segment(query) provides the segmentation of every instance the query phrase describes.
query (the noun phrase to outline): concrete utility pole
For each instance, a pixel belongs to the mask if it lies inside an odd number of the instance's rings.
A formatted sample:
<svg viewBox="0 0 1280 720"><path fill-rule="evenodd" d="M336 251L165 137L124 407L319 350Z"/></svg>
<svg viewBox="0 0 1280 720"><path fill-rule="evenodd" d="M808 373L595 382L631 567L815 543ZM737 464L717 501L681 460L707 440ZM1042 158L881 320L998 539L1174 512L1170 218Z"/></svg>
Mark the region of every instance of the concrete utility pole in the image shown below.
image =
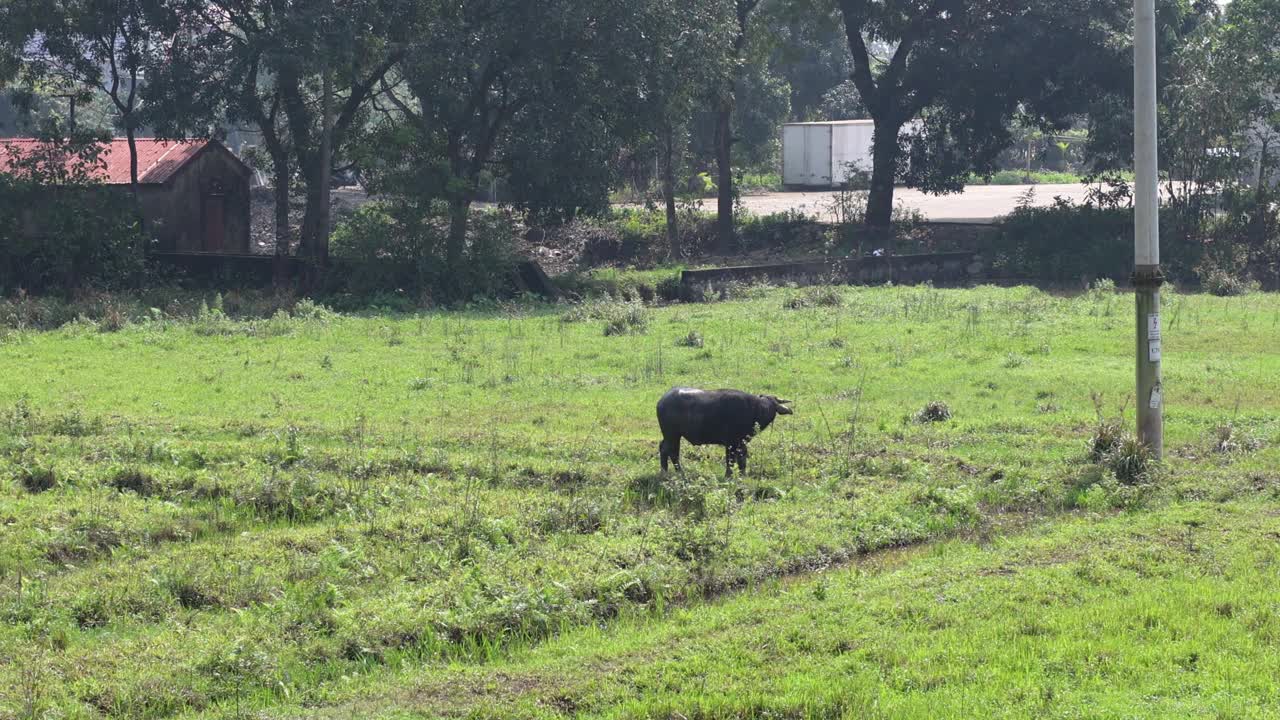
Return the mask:
<svg viewBox="0 0 1280 720"><path fill-rule="evenodd" d="M1157 460L1163 456L1163 397L1161 356L1160 288L1164 281L1159 255L1159 203L1156 100L1156 44L1154 0L1135 0L1135 70L1135 266L1133 281L1135 288L1137 343L1136 371L1137 389L1137 428L1139 441L1149 448Z"/></svg>

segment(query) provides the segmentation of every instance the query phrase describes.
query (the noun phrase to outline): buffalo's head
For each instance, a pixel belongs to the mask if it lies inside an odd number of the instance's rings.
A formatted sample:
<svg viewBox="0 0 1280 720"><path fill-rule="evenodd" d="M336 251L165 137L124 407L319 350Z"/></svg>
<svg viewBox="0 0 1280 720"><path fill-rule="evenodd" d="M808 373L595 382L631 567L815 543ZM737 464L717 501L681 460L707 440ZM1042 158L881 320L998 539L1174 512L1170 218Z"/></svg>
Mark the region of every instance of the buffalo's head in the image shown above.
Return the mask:
<svg viewBox="0 0 1280 720"><path fill-rule="evenodd" d="M787 400L783 400L771 395L759 395L759 410L757 416L757 426L762 430L768 427L773 421L777 415L788 415L793 414L793 410L785 405L792 401Z"/></svg>
<svg viewBox="0 0 1280 720"><path fill-rule="evenodd" d="M762 396L772 404L772 407L777 414L786 415L793 414L793 410L786 406L793 401L780 399L774 396L767 396Z"/></svg>

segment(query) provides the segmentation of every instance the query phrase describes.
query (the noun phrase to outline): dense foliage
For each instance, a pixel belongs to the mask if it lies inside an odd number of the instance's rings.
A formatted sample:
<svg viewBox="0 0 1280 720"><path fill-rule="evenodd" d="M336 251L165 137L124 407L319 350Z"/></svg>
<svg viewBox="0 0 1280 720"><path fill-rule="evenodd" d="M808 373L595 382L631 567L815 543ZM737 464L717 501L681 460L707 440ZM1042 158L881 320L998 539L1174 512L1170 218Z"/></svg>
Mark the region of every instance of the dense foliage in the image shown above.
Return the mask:
<svg viewBox="0 0 1280 720"><path fill-rule="evenodd" d="M489 252L471 247L472 202L487 193L531 224L552 226L603 212L625 185L632 200L665 204L667 257L679 263L699 242L696 199L715 194L718 246L733 248L750 224L733 217L744 169L777 162L777 125L784 120L868 116L876 123L870 191L858 216L874 227L892 223L895 181L940 194L984 178L1018 179L1000 167L1041 165L1075 172L1087 164L1097 177L1114 177L1129 164L1131 86L1128 0L947 0L943 2L844 0L565 0L533 4L508 0L404 3L399 0L127 0L31 0L0 5L0 78L39 118L61 106L82 109L81 121L113 125L127 135L204 136L246 126L256 134L246 154L272 178L276 248L326 258L331 230L329 189L334 172L357 176L386 202L342 231L343 257L383 236L380 265L386 275L412 274L437 297L465 298L477 291L468 267ZM1276 197L1270 185L1280 159L1277 0L1245 0L1222 7L1206 0L1160 0L1162 166L1170 210L1163 226L1177 272L1220 272L1268 282L1276 273ZM389 259L425 243L445 270L389 269ZM295 193L305 200L300 229L293 228L288 209ZM390 228L352 239L351 229L375 219Z"/></svg>

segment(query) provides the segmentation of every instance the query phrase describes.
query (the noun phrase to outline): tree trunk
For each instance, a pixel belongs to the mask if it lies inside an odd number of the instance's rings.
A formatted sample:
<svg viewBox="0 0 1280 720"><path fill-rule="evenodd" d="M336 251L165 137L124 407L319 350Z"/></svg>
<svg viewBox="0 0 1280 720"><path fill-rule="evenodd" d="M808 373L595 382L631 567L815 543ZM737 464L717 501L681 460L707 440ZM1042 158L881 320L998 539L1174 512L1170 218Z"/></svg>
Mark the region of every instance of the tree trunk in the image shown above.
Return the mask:
<svg viewBox="0 0 1280 720"><path fill-rule="evenodd" d="M314 166L304 171L305 189L305 202L304 213L300 235L299 254L313 258L320 258L319 238L322 233L321 216L321 195L319 178Z"/></svg>
<svg viewBox="0 0 1280 720"><path fill-rule="evenodd" d="M1270 215L1268 211L1266 167L1268 163L1268 141L1264 138L1260 144L1258 160L1259 168L1257 182L1254 193L1254 207L1251 213L1250 243L1255 251L1263 251L1268 235L1268 220Z"/></svg>
<svg viewBox="0 0 1280 720"><path fill-rule="evenodd" d="M446 250L446 266L450 273L454 274L461 269L465 247L468 226L470 202L469 197L460 195L451 198L449 204L450 224Z"/></svg>
<svg viewBox="0 0 1280 720"><path fill-rule="evenodd" d="M145 231L145 222L139 200L138 189L138 156L136 144L136 131L132 124L130 117L125 124L125 130L130 159L130 183L129 192L135 218L137 222L139 231Z"/></svg>
<svg viewBox="0 0 1280 720"><path fill-rule="evenodd" d="M891 224L893 204L894 184L899 154L898 135L901 126L876 119L873 143L873 167L867 206L866 225L870 227L886 227Z"/></svg>
<svg viewBox="0 0 1280 720"><path fill-rule="evenodd" d="M275 248L275 255L282 256L290 254L291 248L291 237L289 213L290 207L290 178L287 159L274 158L273 187L275 210L275 228L274 232Z"/></svg>
<svg viewBox="0 0 1280 720"><path fill-rule="evenodd" d="M126 122L125 132L130 156L130 191L136 199L138 182L138 166L136 140L136 132L131 123Z"/></svg>
<svg viewBox="0 0 1280 720"><path fill-rule="evenodd" d="M275 166L275 170L271 175L271 189L275 197L275 255L288 255L292 250L292 234L289 230L289 161L278 159L271 161Z"/></svg>
<svg viewBox="0 0 1280 720"><path fill-rule="evenodd" d="M734 203L731 150L732 141L731 128L732 101L727 99L722 101L717 111L715 140L718 172L718 200L717 233L720 244L726 249L732 247L734 239Z"/></svg>
<svg viewBox="0 0 1280 720"><path fill-rule="evenodd" d="M674 130L669 126L664 130L662 186L666 209L667 233L671 258L679 259L682 255L676 206L675 192L674 145Z"/></svg>
<svg viewBox="0 0 1280 720"><path fill-rule="evenodd" d="M272 179L273 185L275 225L274 232L274 248L272 270L272 284L278 288L284 286L288 278L285 259L291 252L291 237L289 217L290 203L290 174L288 168L288 161L287 157L273 157L274 169Z"/></svg>
<svg viewBox="0 0 1280 720"><path fill-rule="evenodd" d="M330 201L333 135L332 84L330 72L326 67L323 71L322 100L322 120L319 168L319 215L316 222L319 231L316 237L315 254L322 266L327 263L329 243L331 205Z"/></svg>

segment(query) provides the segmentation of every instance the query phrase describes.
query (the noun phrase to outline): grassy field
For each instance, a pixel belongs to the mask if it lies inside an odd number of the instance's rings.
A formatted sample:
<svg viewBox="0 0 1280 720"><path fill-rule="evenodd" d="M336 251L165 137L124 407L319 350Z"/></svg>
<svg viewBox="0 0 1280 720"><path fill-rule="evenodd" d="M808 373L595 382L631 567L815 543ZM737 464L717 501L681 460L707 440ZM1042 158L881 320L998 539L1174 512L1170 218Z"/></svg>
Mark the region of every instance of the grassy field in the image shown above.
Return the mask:
<svg viewBox="0 0 1280 720"><path fill-rule="evenodd" d="M1086 443L1099 426L1095 394L1107 421L1132 422L1132 299L1106 290L1059 298L1029 288L957 290L904 288L746 290L732 302L651 308L621 301L401 316L339 316L309 305L269 319L231 319L213 310L193 322L155 317L111 332L82 321L51 332L7 331L0 349L0 717L432 715L469 710L500 717L596 715L671 717L916 716L921 707L951 708L937 716L1077 716L1133 704L1133 717L1190 714L1261 718L1275 699L1275 541L1280 435L1280 297L1260 294L1227 299L1169 293L1164 310L1169 456L1163 468L1133 477L1087 457ZM716 449L686 450L687 476L659 476L654 401L674 384L740 387L794 399L796 410L753 442L749 476L726 481ZM951 417L927 423L919 412L944 403ZM1189 634L1207 616L1211 635Z"/></svg>
<svg viewBox="0 0 1280 720"><path fill-rule="evenodd" d="M1280 702L1280 622L1274 589L1280 577L1280 498L1273 492L1268 501L1193 502L1138 515L1073 514L1007 538L939 542L917 549L876 554L864 562L787 582L764 583L752 593L671 613L660 622L632 617L607 628L583 628L494 663L409 668L334 688L319 710L281 709L277 717L401 717L452 714L480 717L560 718L577 714L621 718L985 718L998 717L1271 718Z"/></svg>

